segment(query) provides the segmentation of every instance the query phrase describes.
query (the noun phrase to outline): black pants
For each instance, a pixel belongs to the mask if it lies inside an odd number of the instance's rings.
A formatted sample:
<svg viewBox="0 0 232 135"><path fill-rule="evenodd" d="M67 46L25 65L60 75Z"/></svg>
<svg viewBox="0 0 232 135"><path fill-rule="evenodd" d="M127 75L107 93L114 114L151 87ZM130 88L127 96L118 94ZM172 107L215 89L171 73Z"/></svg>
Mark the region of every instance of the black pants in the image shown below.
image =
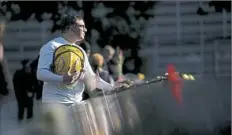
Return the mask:
<svg viewBox="0 0 232 135"><path fill-rule="evenodd" d="M33 117L33 98L31 98L33 97L29 98L28 97L27 102L20 103L19 101L18 106L18 120L22 120L24 117L24 112L26 108L27 112L27 119L29 119Z"/></svg>
<svg viewBox="0 0 232 135"><path fill-rule="evenodd" d="M18 119L21 120L24 118L24 112L26 108L27 110L27 119L29 119L33 117L33 106L29 106L27 107L20 105L18 107Z"/></svg>
<svg viewBox="0 0 232 135"><path fill-rule="evenodd" d="M41 100L42 96L42 88L37 88L36 93L36 100Z"/></svg>

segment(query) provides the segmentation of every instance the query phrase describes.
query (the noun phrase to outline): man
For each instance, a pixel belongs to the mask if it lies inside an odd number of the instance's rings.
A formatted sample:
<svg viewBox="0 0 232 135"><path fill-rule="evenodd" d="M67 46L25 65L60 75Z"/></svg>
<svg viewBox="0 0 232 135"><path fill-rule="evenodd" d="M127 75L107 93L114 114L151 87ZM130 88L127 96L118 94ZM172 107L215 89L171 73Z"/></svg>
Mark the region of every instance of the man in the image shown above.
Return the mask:
<svg viewBox="0 0 232 135"><path fill-rule="evenodd" d="M5 29L5 24L4 22L0 22L0 101L1 99L1 95L5 95L4 96L9 94L9 89L8 91L9 84L8 80L10 79L7 80L7 78L9 78L8 74L7 74L8 72L6 65L7 62L5 58L4 57L4 53L3 38L4 33Z"/></svg>
<svg viewBox="0 0 232 135"><path fill-rule="evenodd" d="M24 59L26 60L21 61L22 69L16 71L13 77L13 81L15 93L16 98L18 107L18 119L19 121L23 120L24 113L25 107L27 110L27 119L29 119L33 117L33 92L34 94L32 87L32 77L30 73L29 60Z"/></svg>
<svg viewBox="0 0 232 135"><path fill-rule="evenodd" d="M4 62L5 62L3 58L3 44L2 46L0 42L0 81L1 79L0 84L0 94L3 95L8 95L9 92L7 87L8 83L7 85L6 72L4 70Z"/></svg>
<svg viewBox="0 0 232 135"><path fill-rule="evenodd" d="M42 102L61 103L68 105L78 102L82 101L82 96L84 89L87 85L85 84L93 84L96 77L97 83L95 83L97 88L104 90L111 90L119 86L118 85L114 86L104 81L99 77L95 75L89 63L86 53L82 48L75 44L76 43L84 40L85 34L87 31L85 24L82 18L78 16L70 15L66 15L61 21L61 32L62 32L61 36L54 39L50 41L41 48L40 52L40 56L38 64L37 76L38 80L44 81L43 89ZM72 48L69 50L77 50L79 59L76 59L75 66L66 64L73 60L69 58L66 61L66 56L73 56L77 57L75 54L76 52L73 53L69 52L62 57L59 57L59 61L54 60L54 54L61 52L56 50L64 45L66 45L63 47ZM57 62L59 66L55 66ZM79 67L77 71L76 67ZM123 85L127 87L129 85Z"/></svg>

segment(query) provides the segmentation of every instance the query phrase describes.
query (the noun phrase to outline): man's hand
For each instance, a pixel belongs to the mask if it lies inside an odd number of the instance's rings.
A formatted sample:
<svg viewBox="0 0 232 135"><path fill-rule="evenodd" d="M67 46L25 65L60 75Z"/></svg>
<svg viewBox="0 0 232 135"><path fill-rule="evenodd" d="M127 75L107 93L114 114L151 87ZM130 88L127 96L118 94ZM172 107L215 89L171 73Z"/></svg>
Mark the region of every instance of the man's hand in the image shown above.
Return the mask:
<svg viewBox="0 0 232 135"><path fill-rule="evenodd" d="M133 82L128 80L123 80L125 81L116 82L115 87L115 89L126 88L130 88L128 87L132 86Z"/></svg>
<svg viewBox="0 0 232 135"><path fill-rule="evenodd" d="M84 71L80 72L76 72L72 73L68 72L67 73L63 75L63 83L66 84L71 84L77 81L78 80L82 80L84 77Z"/></svg>

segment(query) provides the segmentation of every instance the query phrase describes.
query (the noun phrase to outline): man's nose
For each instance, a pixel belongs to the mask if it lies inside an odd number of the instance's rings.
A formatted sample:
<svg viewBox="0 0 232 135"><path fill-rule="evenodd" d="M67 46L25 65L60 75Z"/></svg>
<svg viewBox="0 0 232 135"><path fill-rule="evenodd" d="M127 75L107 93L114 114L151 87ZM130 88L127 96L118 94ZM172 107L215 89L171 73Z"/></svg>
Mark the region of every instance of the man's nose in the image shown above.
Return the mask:
<svg viewBox="0 0 232 135"><path fill-rule="evenodd" d="M84 28L84 32L87 32L87 28Z"/></svg>

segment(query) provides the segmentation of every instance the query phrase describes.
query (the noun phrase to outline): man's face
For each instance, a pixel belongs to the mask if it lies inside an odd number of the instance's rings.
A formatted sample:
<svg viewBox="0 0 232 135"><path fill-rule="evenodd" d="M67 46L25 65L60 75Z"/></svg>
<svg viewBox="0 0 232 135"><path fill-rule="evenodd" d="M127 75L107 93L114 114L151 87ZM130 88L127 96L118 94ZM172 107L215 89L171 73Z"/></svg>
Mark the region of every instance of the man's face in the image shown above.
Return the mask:
<svg viewBox="0 0 232 135"><path fill-rule="evenodd" d="M81 20L77 19L76 22L75 28L74 26L73 28L73 32L74 32L76 36L78 36L79 39L82 40L85 38L85 34L87 31L86 27L85 29L85 24L83 20Z"/></svg>

